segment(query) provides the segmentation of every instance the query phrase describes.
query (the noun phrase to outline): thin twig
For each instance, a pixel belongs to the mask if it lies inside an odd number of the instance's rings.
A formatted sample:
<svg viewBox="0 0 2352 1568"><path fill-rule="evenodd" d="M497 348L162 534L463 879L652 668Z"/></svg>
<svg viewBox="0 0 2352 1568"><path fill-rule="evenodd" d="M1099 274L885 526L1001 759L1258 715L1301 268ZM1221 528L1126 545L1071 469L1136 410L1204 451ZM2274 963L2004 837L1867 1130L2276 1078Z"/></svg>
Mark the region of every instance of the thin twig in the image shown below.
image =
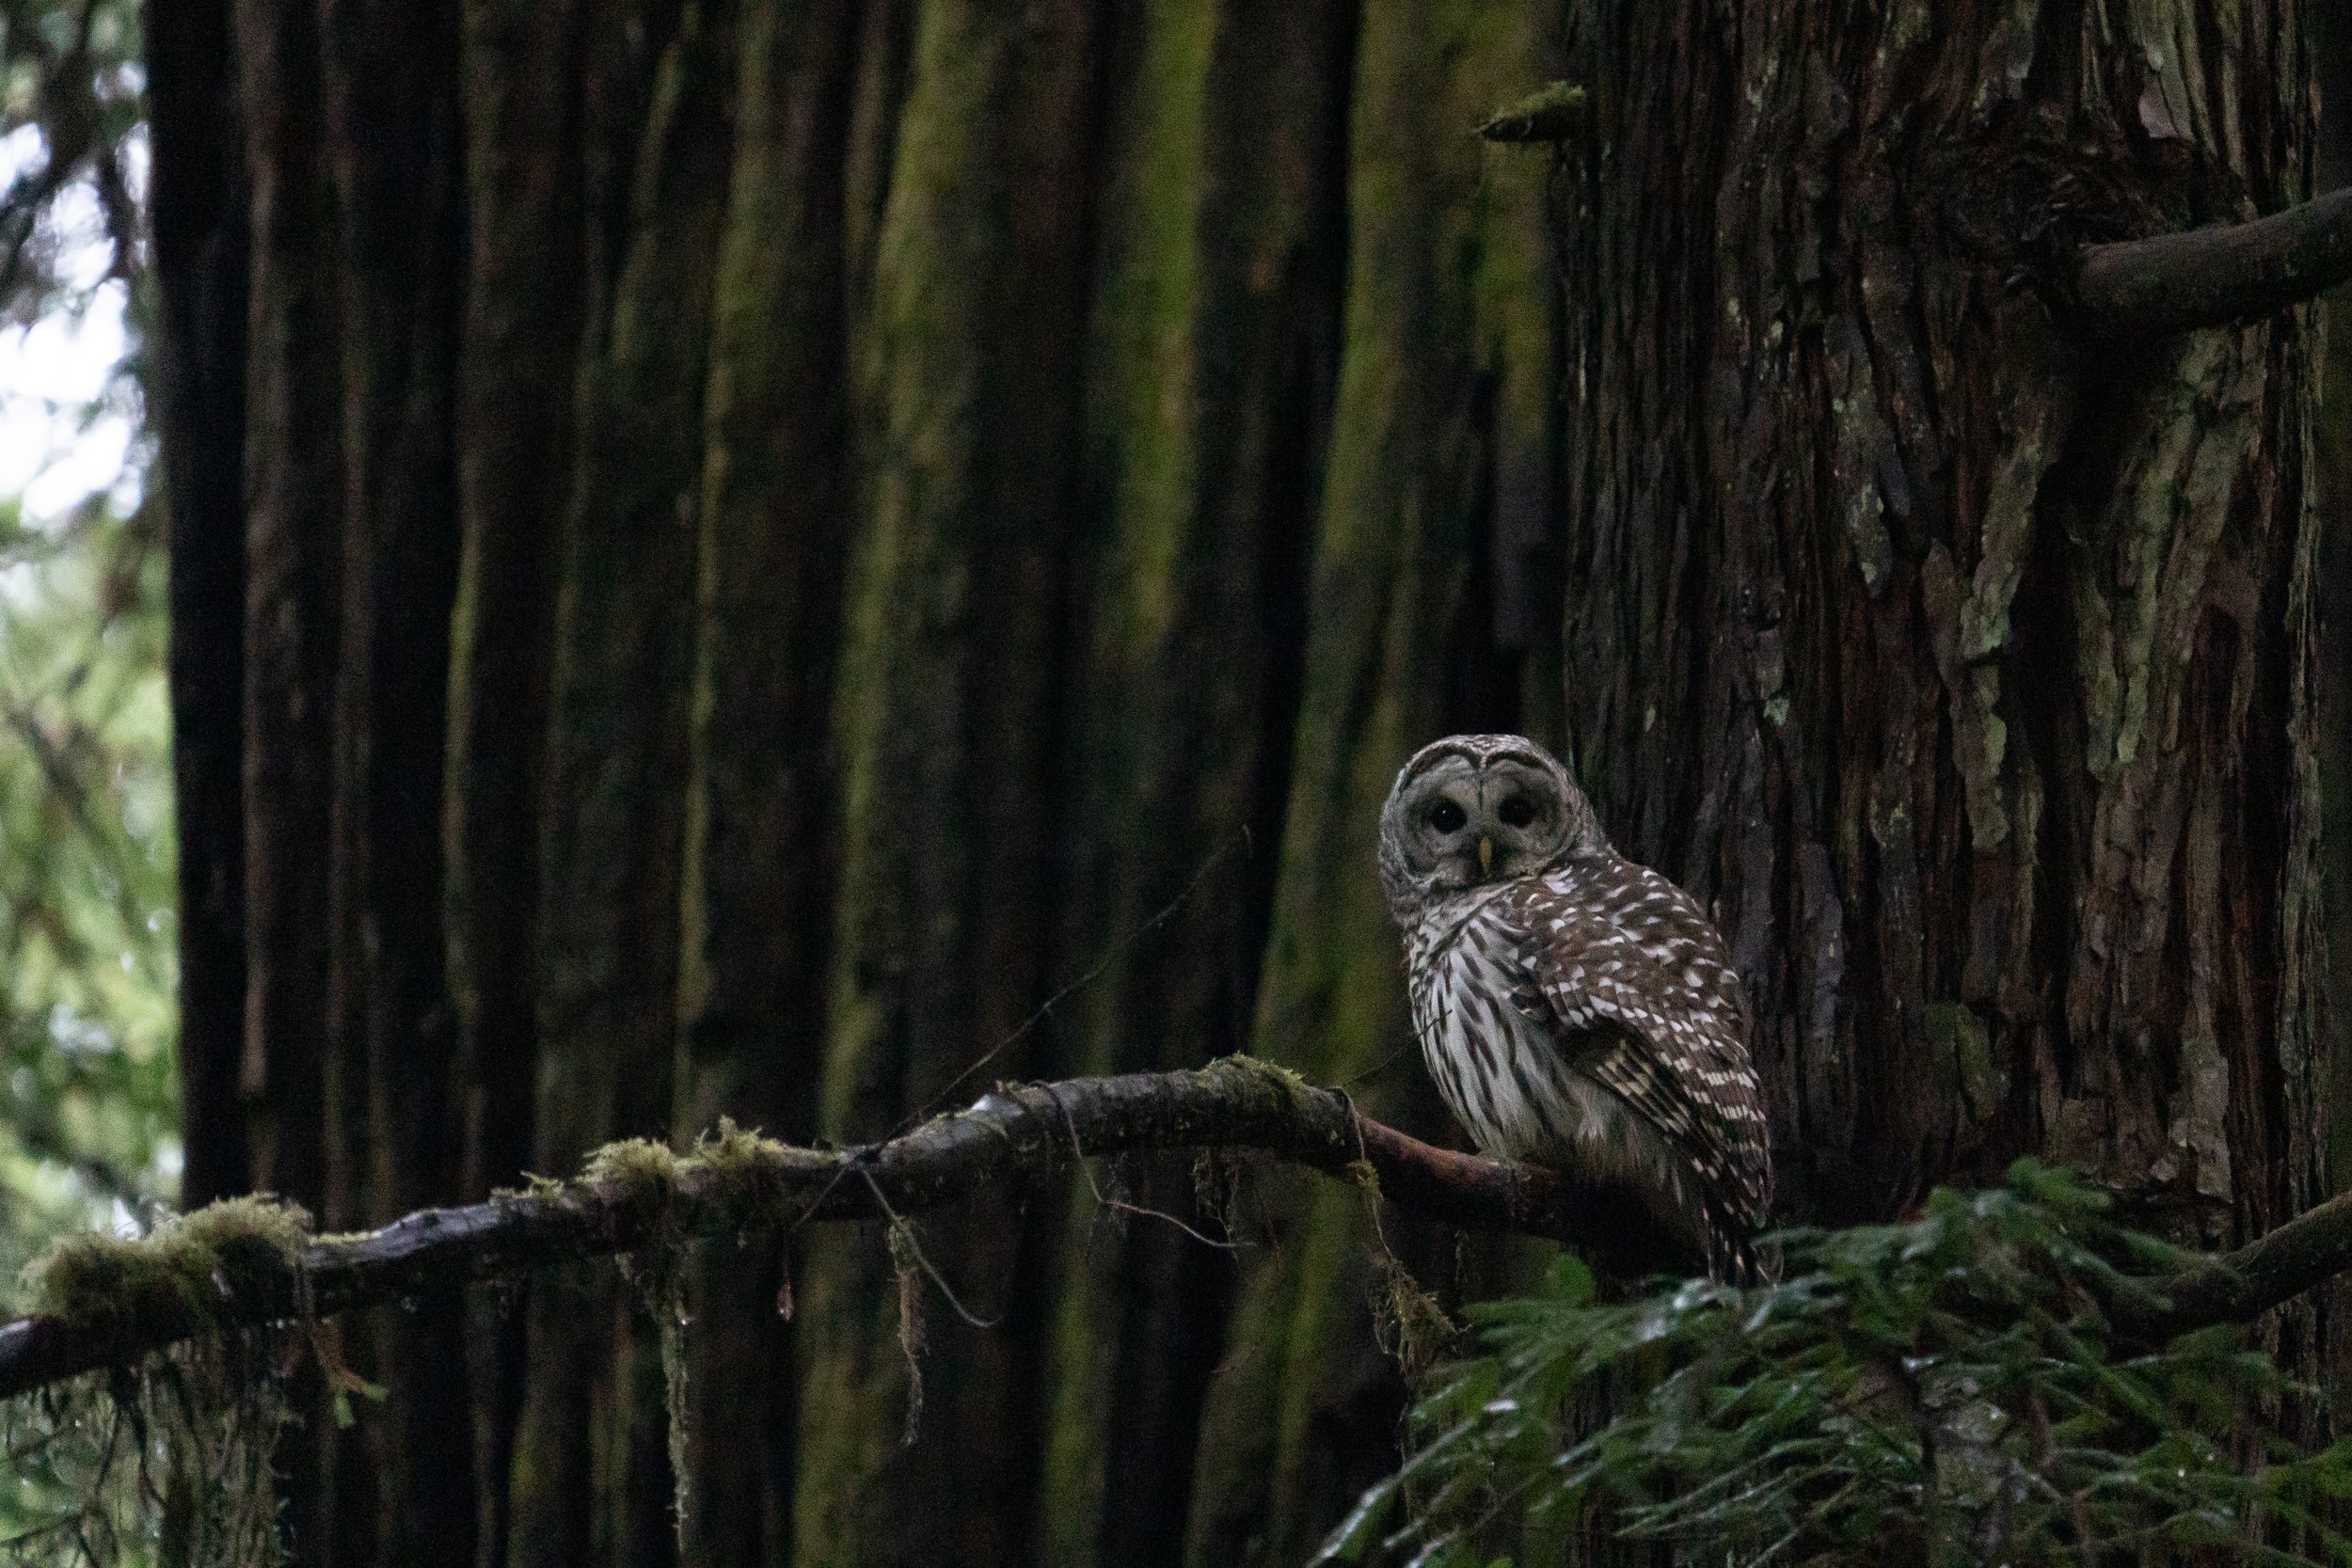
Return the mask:
<svg viewBox="0 0 2352 1568"><path fill-rule="evenodd" d="M1214 848L1177 895L1146 920L1120 937L1088 971L1052 994L1012 1031L964 1068L906 1117L899 1125L899 1132L939 1110L950 1095L1033 1031L1062 1002L1097 980L1145 936L1162 927L1184 906L1219 861L1239 842L1246 853L1251 844L1250 831L1246 824Z"/></svg>
<svg viewBox="0 0 2352 1568"><path fill-rule="evenodd" d="M869 1169L861 1164L857 1169L895 1231L901 1237L910 1252L962 1321L976 1329L988 1330L1000 1325L1002 1318L982 1319L968 1309L924 1251L912 1227L894 1212Z"/></svg>
<svg viewBox="0 0 2352 1568"><path fill-rule="evenodd" d="M1051 1084L1041 1086L1053 1098L1057 1108L1061 1109L1070 1132L1073 1162L1088 1183L1092 1198L1098 1206L1127 1213L1162 1220L1204 1245L1220 1250L1242 1250L1242 1243L1232 1240L1219 1241L1207 1236L1172 1213L1135 1203L1105 1194L1096 1180L1090 1164L1085 1155L1073 1118L1057 1092L1058 1086Z"/></svg>

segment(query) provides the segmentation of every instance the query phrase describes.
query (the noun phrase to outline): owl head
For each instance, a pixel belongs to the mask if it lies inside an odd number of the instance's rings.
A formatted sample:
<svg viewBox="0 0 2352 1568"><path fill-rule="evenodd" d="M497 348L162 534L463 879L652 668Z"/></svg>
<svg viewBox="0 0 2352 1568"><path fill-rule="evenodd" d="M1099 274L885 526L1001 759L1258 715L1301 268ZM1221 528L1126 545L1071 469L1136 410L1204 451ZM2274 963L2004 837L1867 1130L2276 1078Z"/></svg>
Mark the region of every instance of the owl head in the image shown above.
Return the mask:
<svg viewBox="0 0 2352 1568"><path fill-rule="evenodd" d="M1587 800L1560 763L1537 744L1517 735L1453 736L1422 747L1402 768L1382 813L1378 860L1384 891L1399 922L1409 921L1430 903L1482 884L1504 881L1550 869L1572 855L1601 850L1608 845Z"/></svg>

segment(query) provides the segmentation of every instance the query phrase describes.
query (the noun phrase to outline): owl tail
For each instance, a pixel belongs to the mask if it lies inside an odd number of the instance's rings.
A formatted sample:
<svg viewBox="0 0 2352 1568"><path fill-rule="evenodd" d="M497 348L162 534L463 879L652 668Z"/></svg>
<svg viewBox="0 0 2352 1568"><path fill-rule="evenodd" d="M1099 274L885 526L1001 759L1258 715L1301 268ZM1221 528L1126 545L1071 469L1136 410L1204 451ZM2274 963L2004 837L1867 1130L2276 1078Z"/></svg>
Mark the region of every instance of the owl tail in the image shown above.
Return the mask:
<svg viewBox="0 0 2352 1568"><path fill-rule="evenodd" d="M1746 1287L1776 1283L1781 1275L1782 1257L1778 1241L1756 1230L1746 1216L1710 1199L1704 1206L1704 1251L1709 1278L1719 1283Z"/></svg>

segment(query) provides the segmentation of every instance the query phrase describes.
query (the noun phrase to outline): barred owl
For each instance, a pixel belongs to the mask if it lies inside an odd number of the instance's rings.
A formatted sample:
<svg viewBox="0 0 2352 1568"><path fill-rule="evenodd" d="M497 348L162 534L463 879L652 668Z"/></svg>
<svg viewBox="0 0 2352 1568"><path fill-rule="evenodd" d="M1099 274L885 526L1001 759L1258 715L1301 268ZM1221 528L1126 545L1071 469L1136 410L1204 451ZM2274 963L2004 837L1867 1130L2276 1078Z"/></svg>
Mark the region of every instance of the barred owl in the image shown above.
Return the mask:
<svg viewBox="0 0 2352 1568"><path fill-rule="evenodd" d="M1391 911L1404 934L1413 1016L1426 1064L1446 1102L1483 1153L1628 1185L1667 1230L1697 1245L1714 1277L1743 1282L1759 1272L1756 1238L1766 1220L1772 1180L1759 1085L1748 1053L1744 998L1719 935L1692 899L1666 879L1616 854L1565 768L1540 747L1518 736L1454 736L1425 746L1403 768L1382 813L1378 867Z"/></svg>

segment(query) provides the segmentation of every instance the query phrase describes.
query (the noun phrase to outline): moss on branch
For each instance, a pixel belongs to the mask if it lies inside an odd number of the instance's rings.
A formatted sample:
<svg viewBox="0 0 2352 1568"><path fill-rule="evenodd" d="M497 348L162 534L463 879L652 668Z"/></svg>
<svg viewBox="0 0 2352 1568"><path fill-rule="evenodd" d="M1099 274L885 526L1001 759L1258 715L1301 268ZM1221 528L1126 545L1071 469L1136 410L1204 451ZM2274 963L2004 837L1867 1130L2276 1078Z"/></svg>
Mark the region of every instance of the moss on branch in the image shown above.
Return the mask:
<svg viewBox="0 0 2352 1568"><path fill-rule="evenodd" d="M1495 112L1476 128L1477 135L1490 141L1516 143L1561 142L1583 135L1591 121L1591 108L1588 92L1582 87L1563 81L1553 83Z"/></svg>
<svg viewBox="0 0 2352 1568"><path fill-rule="evenodd" d="M421 1211L372 1232L319 1238L299 1209L257 1196L230 1199L167 1222L144 1238L88 1235L59 1243L29 1272L35 1315L0 1327L0 1398L103 1368L134 1366L151 1353L191 1338L442 1291L564 1259L675 1247L687 1239L815 1221L890 1219L948 1207L982 1189L1047 1176L1082 1158L1149 1149L1248 1149L1353 1182L1378 1199L1449 1224L1551 1237L1619 1275L1690 1270L1625 1191L1432 1147L1359 1114L1344 1095L1253 1058L1233 1056L1199 1069L999 1086L974 1103L883 1143L839 1149L796 1148L724 1122L684 1155L644 1139L623 1140L594 1151L579 1177L459 1209ZM2147 1307L2119 1302L2119 1315L2142 1333L2248 1319L2352 1266L2352 1199L2338 1198L2252 1244L2148 1283Z"/></svg>
<svg viewBox="0 0 2352 1568"><path fill-rule="evenodd" d="M267 1303L282 1313L296 1302L310 1221L303 1210L269 1197L230 1198L167 1220L147 1236L131 1238L102 1231L71 1235L56 1242L28 1267L26 1281L36 1314L101 1338L137 1333L144 1324L180 1323L187 1334L253 1320L241 1304Z"/></svg>

